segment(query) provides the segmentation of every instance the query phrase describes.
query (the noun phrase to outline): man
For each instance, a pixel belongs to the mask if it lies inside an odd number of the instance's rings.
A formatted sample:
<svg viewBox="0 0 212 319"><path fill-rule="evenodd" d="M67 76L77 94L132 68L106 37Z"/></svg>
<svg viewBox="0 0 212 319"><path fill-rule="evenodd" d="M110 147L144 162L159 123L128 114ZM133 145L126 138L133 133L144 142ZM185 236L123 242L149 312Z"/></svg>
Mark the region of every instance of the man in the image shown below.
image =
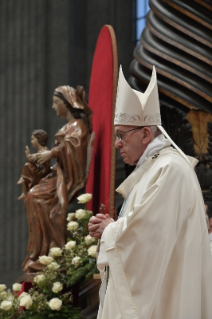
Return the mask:
<svg viewBox="0 0 212 319"><path fill-rule="evenodd" d="M99 214L89 220L90 235L100 239L100 250L97 262L100 272L104 272L104 277L100 291L100 305L97 319L212 319L212 313L211 299L212 295L212 262L205 220L204 205L200 187L194 169L197 160L188 157L176 146L161 125L159 102L155 67L146 93L142 93L131 89L125 79L120 69L114 125L116 137L115 147L119 149L124 162L137 167L134 172L121 184L117 190L125 199L119 218L115 223L108 215ZM176 149L169 147L173 143Z"/></svg>

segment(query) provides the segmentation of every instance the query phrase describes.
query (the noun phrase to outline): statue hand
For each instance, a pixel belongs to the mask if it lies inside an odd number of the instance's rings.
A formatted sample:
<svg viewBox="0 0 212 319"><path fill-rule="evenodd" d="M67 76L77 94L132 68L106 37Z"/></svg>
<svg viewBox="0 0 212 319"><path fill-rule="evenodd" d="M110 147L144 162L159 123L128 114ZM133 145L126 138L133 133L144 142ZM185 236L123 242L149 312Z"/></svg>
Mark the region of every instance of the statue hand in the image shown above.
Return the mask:
<svg viewBox="0 0 212 319"><path fill-rule="evenodd" d="M29 159L30 151L28 146L25 147L25 152L27 159Z"/></svg>
<svg viewBox="0 0 212 319"><path fill-rule="evenodd" d="M37 155L39 154L35 153L37 154L28 154L27 159L31 162L35 164L37 161Z"/></svg>
<svg viewBox="0 0 212 319"><path fill-rule="evenodd" d="M51 160L52 155L50 150L46 150L48 151L45 151L41 153L37 153L36 156L36 163L41 164L42 164L49 160L50 158Z"/></svg>

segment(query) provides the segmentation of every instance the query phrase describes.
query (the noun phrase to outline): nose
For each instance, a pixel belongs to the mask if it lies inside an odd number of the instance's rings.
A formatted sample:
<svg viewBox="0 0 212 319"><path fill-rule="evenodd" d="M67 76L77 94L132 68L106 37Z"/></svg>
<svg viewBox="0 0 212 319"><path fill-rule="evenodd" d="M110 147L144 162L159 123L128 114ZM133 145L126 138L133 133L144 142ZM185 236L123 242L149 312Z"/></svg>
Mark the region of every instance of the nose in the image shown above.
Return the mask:
<svg viewBox="0 0 212 319"><path fill-rule="evenodd" d="M122 146L122 141L120 139L116 138L115 141L115 148L121 148Z"/></svg>

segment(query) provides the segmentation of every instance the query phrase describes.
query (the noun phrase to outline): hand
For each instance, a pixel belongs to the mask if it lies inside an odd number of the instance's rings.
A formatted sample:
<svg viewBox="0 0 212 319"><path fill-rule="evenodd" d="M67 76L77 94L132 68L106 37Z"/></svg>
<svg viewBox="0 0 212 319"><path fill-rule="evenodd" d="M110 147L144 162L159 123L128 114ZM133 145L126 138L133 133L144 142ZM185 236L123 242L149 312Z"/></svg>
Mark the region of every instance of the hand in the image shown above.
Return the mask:
<svg viewBox="0 0 212 319"><path fill-rule="evenodd" d="M33 163L36 164L37 160L37 155L39 154L35 153L37 154L28 154L28 160Z"/></svg>
<svg viewBox="0 0 212 319"><path fill-rule="evenodd" d="M108 214L97 214L96 216L92 216L89 221L88 225L89 233L91 237L100 238L101 238L102 234L104 230L108 225L109 224L115 221L111 218L110 218Z"/></svg>
<svg viewBox="0 0 212 319"><path fill-rule="evenodd" d="M28 146L25 147L25 152L27 159L29 159L30 151Z"/></svg>
<svg viewBox="0 0 212 319"><path fill-rule="evenodd" d="M44 151L41 153L37 153L36 156L36 163L41 164L45 163L46 162L50 159L51 159L52 155L50 150L46 150L48 151Z"/></svg>

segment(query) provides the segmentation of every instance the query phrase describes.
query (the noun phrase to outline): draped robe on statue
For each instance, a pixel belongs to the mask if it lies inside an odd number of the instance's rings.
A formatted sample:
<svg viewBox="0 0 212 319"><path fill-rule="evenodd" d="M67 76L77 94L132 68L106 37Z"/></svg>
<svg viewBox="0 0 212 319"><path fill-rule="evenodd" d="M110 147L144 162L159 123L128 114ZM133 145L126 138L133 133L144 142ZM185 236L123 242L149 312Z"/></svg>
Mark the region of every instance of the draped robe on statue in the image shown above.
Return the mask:
<svg viewBox="0 0 212 319"><path fill-rule="evenodd" d="M121 184L118 190L127 200L123 216L107 226L102 235L98 263L99 269L103 270L105 265L109 265L109 277L103 309L100 302L98 319L212 319L212 261L209 244L202 196L200 187L194 170L179 153L170 147L160 150L157 158L150 157Z"/></svg>
<svg viewBox="0 0 212 319"><path fill-rule="evenodd" d="M38 182L50 172L50 160L46 162L41 165L35 164L29 160L28 160L26 164L24 166L22 170L21 176L25 185L26 191L27 193L31 187L32 188L34 185L38 184ZM41 152L45 151L49 149L47 147L43 147L45 148L41 151L38 151L38 153L43 153Z"/></svg>
<svg viewBox="0 0 212 319"><path fill-rule="evenodd" d="M66 221L67 207L73 197L84 185L86 181L86 173L87 149L90 135L86 126L81 119L76 119L69 122L60 129L55 136L55 147L51 150L53 158L59 159L52 169L52 172L45 177L41 179L39 183L32 188L27 195L25 202L28 224L28 230L29 232L28 239L27 256L21 268L26 272L30 272L40 270L43 266L38 262L38 257L44 255L48 255L50 247L63 247L66 242Z"/></svg>

